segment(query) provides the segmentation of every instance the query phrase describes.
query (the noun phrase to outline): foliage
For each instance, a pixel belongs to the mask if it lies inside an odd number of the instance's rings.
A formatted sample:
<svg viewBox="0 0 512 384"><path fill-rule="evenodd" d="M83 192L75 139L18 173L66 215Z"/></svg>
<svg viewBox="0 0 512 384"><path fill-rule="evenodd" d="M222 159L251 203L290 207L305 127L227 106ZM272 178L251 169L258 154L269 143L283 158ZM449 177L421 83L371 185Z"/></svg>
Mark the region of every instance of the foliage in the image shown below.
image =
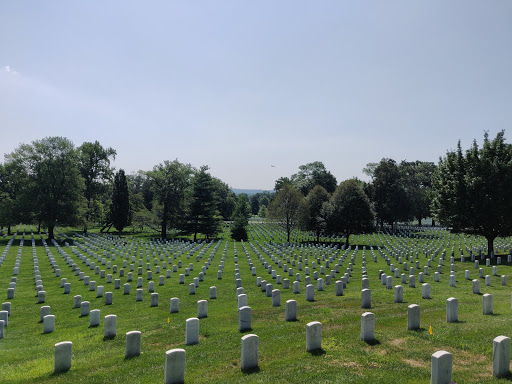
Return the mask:
<svg viewBox="0 0 512 384"><path fill-rule="evenodd" d="M337 184L336 178L328 171L326 169L323 163L319 161L314 162L299 166L299 172L291 176L291 181L295 187L301 191L305 197L307 196L314 186L319 185L323 187L328 193L333 193L336 188Z"/></svg>
<svg viewBox="0 0 512 384"><path fill-rule="evenodd" d="M299 220L299 208L303 199L301 192L296 189L293 185L289 184L285 185L277 192L275 197L269 205L268 209L269 213L269 217L285 230L287 234L287 241L290 242L290 234L292 230L298 226Z"/></svg>
<svg viewBox="0 0 512 384"><path fill-rule="evenodd" d="M268 207L269 203L270 203L270 199L271 195L268 193L262 193L260 199L259 198L260 207L263 206Z"/></svg>
<svg viewBox="0 0 512 384"><path fill-rule="evenodd" d="M386 222L392 225L401 220L405 221L411 218L410 205L406 191L402 183L399 167L393 159L382 159L374 169L373 178L373 197L374 205L377 216L381 223Z"/></svg>
<svg viewBox="0 0 512 384"><path fill-rule="evenodd" d="M483 145L480 149L475 139L471 148L464 154L459 141L457 150L448 152L446 157L440 159L438 167L433 176L433 196L432 209L437 219L443 224L451 227L456 231L463 231L482 235L487 239L489 253L493 252L493 241L498 236L508 236L512 234L512 201L509 197L512 186L512 145L505 143L504 133L502 130L491 142L485 132Z"/></svg>
<svg viewBox="0 0 512 384"><path fill-rule="evenodd" d="M399 166L401 177L401 181L407 194L410 210L410 215L418 220L420 227L422 218L431 217L430 208L432 188L432 183L431 178L437 166L431 162L424 162L420 161L410 162L402 161Z"/></svg>
<svg viewBox="0 0 512 384"><path fill-rule="evenodd" d="M53 230L56 225L73 225L78 223L82 217L80 207L83 201L83 181L78 166L78 154L71 141L62 137L47 137L41 140L33 141L31 145L25 144L20 145L12 154L8 156L8 160L21 165L27 174L26 188L23 188L25 201L37 220L48 228L48 236L50 240L54 237Z"/></svg>
<svg viewBox="0 0 512 384"><path fill-rule="evenodd" d="M115 175L114 180L114 186L112 200L111 212L112 222L115 228L116 228L120 234L124 228L129 225L130 208L129 195L127 181L124 170L120 169Z"/></svg>
<svg viewBox="0 0 512 384"><path fill-rule="evenodd" d="M7 226L8 231L7 234L11 236L11 226L14 224L27 219L27 215L23 215L26 211L27 205L23 200L23 194L28 182L28 175L21 163L22 162L12 159L4 164L0 164L0 225Z"/></svg>
<svg viewBox="0 0 512 384"><path fill-rule="evenodd" d="M151 187L156 198L161 206L160 216L161 238L165 239L167 235L167 229L169 225L176 228L182 225L181 220L184 214L185 206L185 190L189 187L193 168L188 164L182 164L177 160L171 161L166 161L153 167L153 170L146 173L151 183Z"/></svg>
<svg viewBox="0 0 512 384"><path fill-rule="evenodd" d="M253 215L257 215L259 211L260 205L259 196L256 194L251 196L250 201L251 207L251 211Z"/></svg>
<svg viewBox="0 0 512 384"><path fill-rule="evenodd" d="M301 217L302 227L306 230L313 231L316 235L317 241L319 241L320 235L325 228L325 219L322 215L322 207L329 199L330 196L323 186L316 185L309 193L306 197L302 209L302 219Z"/></svg>
<svg viewBox="0 0 512 384"><path fill-rule="evenodd" d="M266 218L268 215L268 209L265 205L261 205L258 214L258 216L262 218Z"/></svg>
<svg viewBox="0 0 512 384"><path fill-rule="evenodd" d="M276 180L274 190L277 192L281 190L284 186L288 185L292 185L290 178L286 177L280 177L280 178Z"/></svg>
<svg viewBox="0 0 512 384"><path fill-rule="evenodd" d="M277 192L287 185L292 185L301 192L306 197L316 184L322 186L328 193L332 193L336 188L337 182L335 177L328 171L326 169L323 163L319 161L314 162L299 166L299 171L291 176L291 178L285 177L280 177L275 183L275 191Z"/></svg>
<svg viewBox="0 0 512 384"><path fill-rule="evenodd" d="M194 242L198 233L202 233L208 238L218 234L220 230L221 217L217 208L217 202L214 190L213 181L211 175L207 173L208 167L204 165L194 176L192 182L192 193L188 208L188 215L187 228L189 232L194 234Z"/></svg>
<svg viewBox="0 0 512 384"><path fill-rule="evenodd" d="M223 220L230 220L232 216L236 203L237 199L236 195L226 183L216 177L212 177L213 188L217 199L217 207Z"/></svg>
<svg viewBox="0 0 512 384"><path fill-rule="evenodd" d="M239 194L237 201L233 214L233 220L237 218L236 217L240 216L243 217L246 222L248 222L248 220L251 216L251 207L248 202L247 199L247 195L243 194L241 194L240 196Z"/></svg>
<svg viewBox="0 0 512 384"><path fill-rule="evenodd" d="M375 216L369 199L363 190L361 184L354 179L350 179L343 182L339 185L329 200L323 207L323 214L327 219L327 227L330 233L343 233L346 238L346 244L348 247L350 235L370 232L374 230Z"/></svg>
<svg viewBox="0 0 512 384"><path fill-rule="evenodd" d="M251 215L250 207L244 194L243 194L238 197L236 206L233 215L233 222L231 228L231 237L235 240L239 241L248 239L247 229L248 221Z"/></svg>
<svg viewBox="0 0 512 384"><path fill-rule="evenodd" d="M115 159L116 151L111 148L104 148L97 140L93 143L89 142L84 142L78 149L78 165L85 184L84 194L87 203L87 207L85 213L85 217L84 232L87 232L87 225L91 217L92 201L105 192L107 182L111 181L114 169L110 167L110 158Z"/></svg>

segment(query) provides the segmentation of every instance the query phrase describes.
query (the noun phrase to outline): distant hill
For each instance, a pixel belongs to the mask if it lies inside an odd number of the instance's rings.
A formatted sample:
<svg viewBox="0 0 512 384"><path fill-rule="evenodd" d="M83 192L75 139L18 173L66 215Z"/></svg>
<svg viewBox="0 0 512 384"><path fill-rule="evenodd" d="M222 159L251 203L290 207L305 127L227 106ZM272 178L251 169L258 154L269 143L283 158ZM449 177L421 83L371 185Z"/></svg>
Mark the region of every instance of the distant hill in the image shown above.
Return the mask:
<svg viewBox="0 0 512 384"><path fill-rule="evenodd" d="M258 193L266 192L273 193L274 191L265 190L257 189L240 189L232 188L232 191L237 195L242 194L244 193L248 195L252 195Z"/></svg>

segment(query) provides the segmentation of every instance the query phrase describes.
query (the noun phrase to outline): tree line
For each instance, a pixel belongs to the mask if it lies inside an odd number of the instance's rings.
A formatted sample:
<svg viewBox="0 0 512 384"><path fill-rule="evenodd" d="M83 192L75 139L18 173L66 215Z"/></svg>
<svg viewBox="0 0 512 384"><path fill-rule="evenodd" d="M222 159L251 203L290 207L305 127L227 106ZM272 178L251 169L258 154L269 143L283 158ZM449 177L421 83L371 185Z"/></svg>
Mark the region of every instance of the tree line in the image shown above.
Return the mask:
<svg viewBox="0 0 512 384"><path fill-rule="evenodd" d="M83 226L85 233L90 225L100 225L102 231L109 231L112 226L121 233L129 224L136 228L152 227L159 229L161 236L165 238L169 229L181 234L194 235L194 240L199 233L209 237L218 235L223 220L230 220L236 203L236 196L225 182L210 175L206 166L197 169L188 164L181 163L177 160L164 162L155 166L149 171L140 171L133 175L128 175L121 169L116 172L110 162L115 159L116 151L112 148L105 148L98 142L86 142L77 148L69 139L62 137L48 137L28 144L22 144L11 153L6 155L4 163L0 164L0 225L7 228L10 235L11 226L21 222L38 224L48 229L48 238L53 239L55 225Z"/></svg>
<svg viewBox="0 0 512 384"><path fill-rule="evenodd" d="M349 235L373 231L377 225L381 229L385 223L392 227L399 222L409 222L415 219L420 227L424 218L432 217L434 226L436 221L455 232L464 232L484 236L487 240L488 255L492 255L494 249L493 244L495 237L512 236L512 199L508 196L512 186L512 145L505 142L505 133L501 130L492 141L486 131L481 148L475 139L470 148L464 151L459 141L456 150L447 151L446 155L440 157L437 165L432 162L414 161L403 161L399 163L386 157L377 163L369 163L362 171L370 177L370 182L361 181L356 178L344 181L336 187L336 180L320 161L299 166L299 171L290 177L280 177L275 184L276 195L268 207L269 216L288 233L288 242L290 233L295 227L315 232L318 240L321 234L340 234L345 236L347 246Z"/></svg>
<svg viewBox="0 0 512 384"><path fill-rule="evenodd" d="M315 232L318 241L322 234L340 234L346 237L347 246L350 235L372 231L386 223L392 226L399 222L408 222L414 219L421 225L423 219L430 217L453 230L486 236L489 254L492 250L495 237L512 235L512 199L507 195L512 186L512 145L505 142L504 131L500 131L492 141L485 132L482 148L475 140L470 148L464 151L459 142L456 150L449 151L437 162L401 161L385 158L377 163L370 163L362 170L371 180L366 182L353 178L339 183L320 160L300 166L296 174L276 180L274 193L236 196L225 182L210 175L206 165L198 169L177 160L160 163L151 170L128 175L121 169L116 172L110 164L117 154L113 148L105 148L98 142L87 142L78 147L65 137L49 137L21 145L5 157L4 163L0 164L0 226L9 228L20 222L37 223L47 229L49 238L53 238L55 225L82 225L85 233L90 225L101 225L107 232L113 226L120 232L129 225L141 229L147 227L158 228L163 239L171 229L176 234L217 236L223 220L232 220L231 235L238 240L247 238L248 221L252 214L267 218L282 226L289 236L293 229L298 228Z"/></svg>

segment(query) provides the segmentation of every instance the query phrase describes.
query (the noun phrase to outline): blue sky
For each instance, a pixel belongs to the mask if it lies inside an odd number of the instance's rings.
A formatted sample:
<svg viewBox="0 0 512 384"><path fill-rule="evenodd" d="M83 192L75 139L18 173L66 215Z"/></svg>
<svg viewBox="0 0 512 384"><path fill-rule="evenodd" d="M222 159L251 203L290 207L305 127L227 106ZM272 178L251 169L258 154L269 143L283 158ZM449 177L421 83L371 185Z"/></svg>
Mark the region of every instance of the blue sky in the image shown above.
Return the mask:
<svg viewBox="0 0 512 384"><path fill-rule="evenodd" d="M0 1L0 154L12 152L18 145L48 136L68 136L77 146L84 142L97 140L118 150L115 165L128 173L150 169L161 161L177 159L194 166L209 165L212 174L236 188L272 189L277 178L295 173L299 165L321 160L339 181L355 176L361 178L364 165L385 158L436 161L461 140L464 149L487 130L492 138L502 128L512 143L512 1L445 1L239 1L14 1Z"/></svg>

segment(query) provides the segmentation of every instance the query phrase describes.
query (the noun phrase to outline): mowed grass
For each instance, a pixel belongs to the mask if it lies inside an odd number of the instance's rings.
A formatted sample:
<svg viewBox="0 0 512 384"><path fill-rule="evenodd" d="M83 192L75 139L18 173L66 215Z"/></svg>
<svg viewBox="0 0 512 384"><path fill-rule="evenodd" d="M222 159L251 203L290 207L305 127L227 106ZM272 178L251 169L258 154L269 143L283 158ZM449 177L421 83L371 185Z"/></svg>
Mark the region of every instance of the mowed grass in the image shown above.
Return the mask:
<svg viewBox="0 0 512 384"><path fill-rule="evenodd" d="M47 296L45 304L38 304L35 287L30 232L27 228L12 309L5 335L0 341L0 383L163 383L165 352L173 347L186 349L185 381L191 383L261 382L300 383L324 382L337 383L429 383L431 355L440 349L453 353L453 380L458 383L505 383L511 378L492 378L492 341L498 335L512 336L511 287L501 285L501 275L506 275L512 286L512 266L500 265L489 288L480 278L481 292L494 294L494 315L482 316L482 295L472 294L471 280L464 280L464 269L470 270L472 279L479 277L472 261L461 263L457 244L455 251L457 287L449 287L451 243L444 243L449 255L445 259L440 282L433 282L438 262L434 261L424 282L431 284L431 300L422 300L418 274L428 262L423 254L419 254L421 269L415 269L416 289L404 284L404 303L394 304L394 289L389 290L380 284L379 270L389 273L389 267L377 251L375 263L368 248L365 253L372 297L372 309L361 309L360 297L363 253L362 244L356 255L352 275L343 296L335 296L335 281L346 272L352 253L345 259L336 278L322 291L315 290L315 302L305 301L305 264L301 276L301 294L293 294L292 283L298 270L295 266L292 277L273 263L251 236L251 241L282 278L290 278L290 290L272 280L247 242L246 249L258 272L253 277L242 243L236 243L241 278L252 312L252 331L239 333L235 278L234 243L225 235L204 278L194 295L189 295L189 285L198 274L217 242L196 262L195 255L189 258L184 254L172 262L183 261L183 266L161 287L150 256L155 291L159 293L159 307L151 307L146 270L145 247L143 261L144 297L142 302L135 302L138 255L130 295L123 295L123 285L127 280L127 267L119 291L88 269L62 242L61 247L91 279L113 294L113 305L109 306L77 278L54 246L48 245L61 270L61 277L55 277L39 235L34 234L40 273ZM241 337L249 332L259 336L259 370L244 374L240 368ZM197 300L208 299L208 317L200 320L200 343L192 346L185 346L185 320L197 316ZM62 341L73 341L72 370L58 375L53 375L54 345ZM18 235L0 268L0 295L4 303L22 235ZM80 317L80 309L73 309L73 295L82 295L82 301L90 301L92 309L101 309L101 325L90 329L88 317ZM306 323L319 320L322 324L322 351L306 353ZM360 340L361 313L372 311L376 317L375 343L366 343ZM125 333L133 330L142 331L142 355L125 360ZM272 301L256 284L257 275L281 289L281 307L272 307ZM49 305L56 318L55 333L43 334L43 325L39 322L41 305ZM421 306L421 330L407 331L407 307L410 303ZM103 340L104 317L109 314L117 314L117 336L112 340ZM455 296L459 302L459 323L446 323L446 300ZM298 300L298 322L285 322L285 302L290 299ZM228 245L222 281L216 278L226 241ZM191 262L195 265L183 285L178 284L178 277ZM179 313L169 314L170 297L180 298ZM60 284L63 276L71 283L71 294L64 295ZM209 286L217 286L217 299L209 300ZM119 257L111 263L120 269L112 278L117 279L123 262ZM429 240L408 239L409 245ZM492 275L492 267L483 267L486 275ZM410 274L393 260L402 273ZM394 278L393 286L400 284L400 278ZM313 257L309 256L311 277ZM113 272L100 264L107 274ZM335 268L333 263L325 272ZM8 237L0 249L4 250ZM433 336L427 331L431 325Z"/></svg>

